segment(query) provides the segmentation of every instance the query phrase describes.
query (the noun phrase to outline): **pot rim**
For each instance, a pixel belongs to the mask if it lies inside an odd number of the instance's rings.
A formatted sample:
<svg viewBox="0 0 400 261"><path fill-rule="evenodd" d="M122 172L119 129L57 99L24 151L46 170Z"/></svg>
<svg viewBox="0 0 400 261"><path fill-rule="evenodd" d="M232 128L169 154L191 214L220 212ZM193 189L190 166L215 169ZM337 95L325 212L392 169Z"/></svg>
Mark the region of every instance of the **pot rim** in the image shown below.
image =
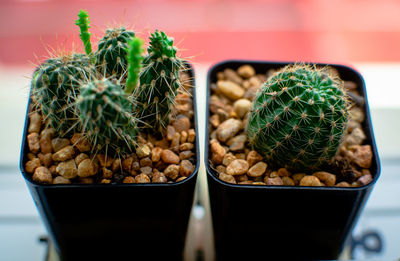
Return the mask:
<svg viewBox="0 0 400 261"><path fill-rule="evenodd" d="M30 94L29 99L27 106L23 133L21 146L20 153L19 168L22 175L26 181L35 186L42 187L58 189L79 188L101 188L128 187L168 187L179 186L187 182L192 179L197 177L198 172L200 165L200 155L198 125L197 103L196 100L197 94L195 78L195 72L193 66L189 62L185 61L186 66L187 64L189 74L192 79L192 86L193 92L192 96L193 100L193 110L194 114L193 119L195 132L196 134L195 139L195 143L196 163L195 168L193 172L190 176L183 180L178 182L170 183L128 183L106 184L99 183L87 184L41 184L33 181L30 175L26 173L24 164L25 160L25 149L27 145L26 139L29 120L28 113L29 115L29 109L31 102Z"/></svg>
<svg viewBox="0 0 400 261"><path fill-rule="evenodd" d="M205 145L205 153L204 162L206 169L207 175L219 184L228 188L236 188L244 190L250 189L267 190L297 190L302 191L306 190L317 191L360 191L365 190L372 186L374 186L380 176L381 170L381 166L374 135L367 95L366 87L364 79L360 73L355 69L347 65L313 62L278 61L258 60L228 59L215 63L209 68L207 73L206 106L206 122ZM313 64L325 66L329 66L346 69L354 73L358 77L361 82L361 86L358 87L362 93L365 100L363 111L365 112L365 124L369 127L370 143L373 154L373 161L375 161L376 167L376 172L370 174L373 174L373 180L366 185L358 187L323 187L301 186L293 186L275 185L277 186L261 185L233 184L220 180L216 175L216 170L212 169L210 165L209 154L209 121L210 113L209 108L211 76L218 67L233 64L231 63L256 65L260 64L281 65L282 67L289 64L301 63L308 64Z"/></svg>

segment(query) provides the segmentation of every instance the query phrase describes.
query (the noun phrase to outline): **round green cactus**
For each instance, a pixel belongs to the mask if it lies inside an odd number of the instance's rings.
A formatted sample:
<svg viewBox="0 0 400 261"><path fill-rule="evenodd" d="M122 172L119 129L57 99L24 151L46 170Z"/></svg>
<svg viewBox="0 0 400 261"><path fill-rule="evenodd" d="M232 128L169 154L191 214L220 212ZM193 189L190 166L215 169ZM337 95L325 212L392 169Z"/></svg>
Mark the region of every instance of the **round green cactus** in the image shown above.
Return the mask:
<svg viewBox="0 0 400 261"><path fill-rule="evenodd" d="M173 39L169 37L163 32L155 31L150 37L150 45L148 48L148 55L143 61L143 69L139 76L140 80L140 86L134 90L134 96L137 101L137 107L140 118L145 124L144 129L154 129L163 132L169 123L169 115L180 85L180 72L183 68L183 63L176 55L177 49L173 45Z"/></svg>
<svg viewBox="0 0 400 261"><path fill-rule="evenodd" d="M247 133L249 141L253 148L266 157L270 164L285 167L297 171L315 170L324 163L330 162L336 153L345 130L348 116L348 102L346 94L343 88L343 82L338 78L331 75L328 67L320 69L310 65L289 65L273 75L259 90L253 103L247 126Z"/></svg>
<svg viewBox="0 0 400 261"><path fill-rule="evenodd" d="M48 118L51 126L62 136L67 135L77 127L78 123L78 118L76 109L74 105L79 94L79 85L88 80L93 76L93 69L90 65L89 57L82 54L73 54L49 59L39 66L35 72L32 81L32 94L35 98L36 102L36 106L40 109L45 118Z"/></svg>
<svg viewBox="0 0 400 261"><path fill-rule="evenodd" d="M136 34L132 31L128 31L123 27L117 28L107 29L104 37L100 40L98 45L98 49L95 54L96 62L96 67L103 76L108 77L114 77L118 80L122 81L125 77L126 70L127 66L127 55L128 43Z"/></svg>
<svg viewBox="0 0 400 261"><path fill-rule="evenodd" d="M129 153L133 151L136 143L137 127L137 119L132 115L133 107L132 102L124 93L120 85L114 84L106 79L101 80L95 80L81 87L81 92L77 104L79 110L83 133L85 133L96 151L101 151L113 155L123 153Z"/></svg>

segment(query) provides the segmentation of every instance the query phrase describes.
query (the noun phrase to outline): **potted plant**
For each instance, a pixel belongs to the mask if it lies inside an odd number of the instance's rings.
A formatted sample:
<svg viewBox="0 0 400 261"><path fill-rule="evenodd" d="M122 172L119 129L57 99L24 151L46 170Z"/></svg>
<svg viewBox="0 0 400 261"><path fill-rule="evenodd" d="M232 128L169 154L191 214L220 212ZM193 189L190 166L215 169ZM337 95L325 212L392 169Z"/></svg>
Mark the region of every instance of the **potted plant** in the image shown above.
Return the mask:
<svg viewBox="0 0 400 261"><path fill-rule="evenodd" d="M153 259L164 257L175 260L182 259L184 243L192 204L199 160L195 106L192 94L195 75L191 66L176 56L177 49L173 45L173 40L164 33L157 31L151 35L147 56L143 57L143 41L135 33L124 28L110 28L99 42L97 51L92 51L89 29L89 16L82 10L76 23L79 27L86 54L65 54L48 59L38 66L33 75L21 152L20 169L54 245L62 260L84 260L101 259L120 260L128 258Z"/></svg>
<svg viewBox="0 0 400 261"><path fill-rule="evenodd" d="M276 62L238 61L224 61L213 66L208 72L208 99L206 143L206 164L217 260L270 259L337 259L347 240L380 173L380 164L373 134L364 81L359 73L346 66L319 64L312 65Z"/></svg>

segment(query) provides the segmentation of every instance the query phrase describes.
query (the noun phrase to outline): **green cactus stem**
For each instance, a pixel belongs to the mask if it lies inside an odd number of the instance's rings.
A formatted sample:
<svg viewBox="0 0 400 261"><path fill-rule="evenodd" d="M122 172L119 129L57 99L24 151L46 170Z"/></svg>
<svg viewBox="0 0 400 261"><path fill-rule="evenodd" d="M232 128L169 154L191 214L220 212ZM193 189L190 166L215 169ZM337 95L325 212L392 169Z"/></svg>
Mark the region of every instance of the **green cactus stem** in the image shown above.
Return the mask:
<svg viewBox="0 0 400 261"><path fill-rule="evenodd" d="M132 153L136 144L137 126L137 121L133 114L133 104L124 93L120 85L114 84L106 79L101 80L95 80L83 86L77 104L80 114L80 118L82 126L82 132L86 134L93 147L96 152L104 152L109 155L114 156L119 154Z"/></svg>
<svg viewBox="0 0 400 261"><path fill-rule="evenodd" d="M42 113L45 118L49 119L50 124L61 136L65 136L78 127L78 118L75 103L79 94L79 88L82 83L91 79L94 69L90 66L89 57L83 54L73 54L49 59L39 66L35 72L32 81L32 94L36 101L36 106Z"/></svg>
<svg viewBox="0 0 400 261"><path fill-rule="evenodd" d="M129 43L128 56L127 54L128 68L128 75L124 92L128 95L132 94L133 90L137 86L139 75L141 68L141 64L143 60L143 58L142 54L144 51L142 45L143 47L143 40L139 38L134 37Z"/></svg>
<svg viewBox="0 0 400 261"><path fill-rule="evenodd" d="M128 43L135 35L133 31L128 31L123 27L117 28L107 29L104 37L100 40L98 45L98 49L95 53L96 61L96 67L100 73L102 75L106 77L113 77L122 82L125 78L126 71L127 65L127 57Z"/></svg>
<svg viewBox="0 0 400 261"><path fill-rule="evenodd" d="M155 31L150 37L150 45L148 48L148 55L143 61L143 69L140 75L140 86L134 90L134 96L137 101L137 106L140 119L145 123L143 127L148 130L152 129L158 131L163 132L168 124L169 120L169 115L179 88L181 87L180 78L180 72L183 68L183 63L176 55L177 49L173 45L173 39L169 37L163 32Z"/></svg>
<svg viewBox="0 0 400 261"><path fill-rule="evenodd" d="M283 166L295 171L302 171L315 170L323 164L331 161L335 155L341 142L346 126L348 115L348 100L343 87L343 82L338 78L331 75L328 67L320 69L310 65L289 65L273 75L259 90L253 103L247 126L247 134L251 145L269 161L271 165Z"/></svg>
<svg viewBox="0 0 400 261"><path fill-rule="evenodd" d="M82 40L85 50L86 54L90 57L92 63L94 63L94 57L92 51L92 47L90 39L91 33L90 34L88 30L89 30L90 26L89 27L90 19L88 13L84 10L80 10L79 15L78 13L78 18L75 22L75 24L79 26L80 30L80 39Z"/></svg>

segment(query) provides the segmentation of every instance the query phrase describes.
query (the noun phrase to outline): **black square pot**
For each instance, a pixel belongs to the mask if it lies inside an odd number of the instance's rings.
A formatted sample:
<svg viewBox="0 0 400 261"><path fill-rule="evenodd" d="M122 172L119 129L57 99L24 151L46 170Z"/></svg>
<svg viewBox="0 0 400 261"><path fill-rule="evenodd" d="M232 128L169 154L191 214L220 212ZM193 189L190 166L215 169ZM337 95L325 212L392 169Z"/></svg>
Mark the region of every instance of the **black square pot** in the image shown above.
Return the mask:
<svg viewBox="0 0 400 261"><path fill-rule="evenodd" d="M366 186L345 188L333 187L315 187L259 186L230 184L218 179L218 174L209 165L209 110L207 109L207 118L206 141L205 155L209 194L214 232L215 247L217 260L326 260L337 259L353 229L372 189L380 174L380 163L375 142L366 95L365 84L362 77L359 73L348 67L340 65L330 65L338 70L343 80L350 80L357 83L365 100L363 109L366 117L363 128L367 136L367 142L372 146L373 160L370 170L374 180ZM227 68L236 69L242 65L247 64L252 65L257 73L265 73L270 69L281 68L290 63L253 61L225 61L215 65L209 70L207 80L207 108L210 95L210 84L217 81L217 73Z"/></svg>
<svg viewBox="0 0 400 261"><path fill-rule="evenodd" d="M43 185L34 183L25 170L26 154L28 150L26 139L27 130L29 125L29 117L26 117L20 159L20 169L49 234L50 238L62 260L182 260L184 245L193 199L200 159L199 158L198 132L195 89L193 94L194 118L194 125L196 132L196 167L192 175L184 180L176 183L122 184L97 184ZM188 73L193 80L194 87L194 70L189 64Z"/></svg>

